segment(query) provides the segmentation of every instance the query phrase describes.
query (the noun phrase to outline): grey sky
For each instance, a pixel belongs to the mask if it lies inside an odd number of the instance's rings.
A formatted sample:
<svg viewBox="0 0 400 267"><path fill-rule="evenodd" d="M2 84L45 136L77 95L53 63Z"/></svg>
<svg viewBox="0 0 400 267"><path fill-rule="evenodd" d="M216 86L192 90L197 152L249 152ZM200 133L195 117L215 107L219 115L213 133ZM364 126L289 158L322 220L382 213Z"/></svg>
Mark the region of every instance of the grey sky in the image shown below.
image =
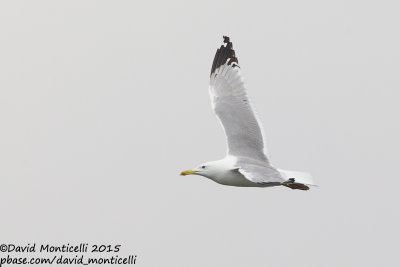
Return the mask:
<svg viewBox="0 0 400 267"><path fill-rule="evenodd" d="M122 243L122 254L137 253L140 266L396 266L400 218L398 164L400 144L399 107L400 69L399 4L395 1L203 1L196 3L178 1L1 1L0 8L0 170L1 243ZM196 176L180 177L179 172L203 162L223 157L226 149L223 131L212 112L208 94L208 79L213 57L224 33L231 37L249 92L267 135L267 143L273 164L281 168L311 172L319 187L306 192L293 191L286 188L241 188L225 187Z"/></svg>

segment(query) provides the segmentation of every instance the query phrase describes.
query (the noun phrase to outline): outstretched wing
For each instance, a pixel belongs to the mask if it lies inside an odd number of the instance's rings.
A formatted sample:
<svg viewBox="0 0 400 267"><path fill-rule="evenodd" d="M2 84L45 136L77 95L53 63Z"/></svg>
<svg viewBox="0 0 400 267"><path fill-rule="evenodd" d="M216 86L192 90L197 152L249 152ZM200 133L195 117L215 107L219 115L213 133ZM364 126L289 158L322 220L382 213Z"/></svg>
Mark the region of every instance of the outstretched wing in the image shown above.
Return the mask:
<svg viewBox="0 0 400 267"><path fill-rule="evenodd" d="M245 157L265 162L267 162L267 158L264 152L264 144L262 130L250 103L235 53L230 42L229 37L224 36L223 44L217 49L211 71L209 88L213 108L215 113L223 126L227 138L228 154L237 157Z"/></svg>

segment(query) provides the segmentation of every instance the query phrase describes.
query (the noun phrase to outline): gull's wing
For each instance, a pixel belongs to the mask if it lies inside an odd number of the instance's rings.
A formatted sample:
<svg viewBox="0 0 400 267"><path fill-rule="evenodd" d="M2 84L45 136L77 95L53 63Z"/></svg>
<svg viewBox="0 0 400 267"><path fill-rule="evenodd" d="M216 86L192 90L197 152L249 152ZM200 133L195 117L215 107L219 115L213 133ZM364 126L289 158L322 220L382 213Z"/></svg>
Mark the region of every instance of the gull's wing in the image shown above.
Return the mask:
<svg viewBox="0 0 400 267"><path fill-rule="evenodd" d="M227 139L228 155L236 157L236 166L241 174L247 179L256 183L265 184L279 184L284 181L279 172L273 167L269 163L264 151L264 141L261 127L253 110L247 94L236 56L229 38L224 36L224 42L217 51L214 60L211 71L210 80L210 93L212 105L215 113L223 126Z"/></svg>
<svg viewBox="0 0 400 267"><path fill-rule="evenodd" d="M237 157L246 157L267 163L268 161L264 151L264 144L262 130L257 118L253 110L246 91L236 56L228 37L224 36L224 42L216 52L211 71L209 88L213 109L223 126L227 138L228 154Z"/></svg>

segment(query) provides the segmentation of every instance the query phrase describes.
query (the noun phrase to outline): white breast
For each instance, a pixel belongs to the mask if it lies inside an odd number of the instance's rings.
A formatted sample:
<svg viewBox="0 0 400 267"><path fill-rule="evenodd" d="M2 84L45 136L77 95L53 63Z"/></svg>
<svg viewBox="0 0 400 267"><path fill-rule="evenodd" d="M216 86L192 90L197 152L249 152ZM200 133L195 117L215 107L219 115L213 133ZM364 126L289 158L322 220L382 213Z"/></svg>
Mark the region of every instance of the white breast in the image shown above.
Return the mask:
<svg viewBox="0 0 400 267"><path fill-rule="evenodd" d="M234 170L227 170L224 172L219 174L214 177L210 178L220 184L233 186L246 187L262 187L264 186L256 183L254 183L247 179L241 174L238 171Z"/></svg>

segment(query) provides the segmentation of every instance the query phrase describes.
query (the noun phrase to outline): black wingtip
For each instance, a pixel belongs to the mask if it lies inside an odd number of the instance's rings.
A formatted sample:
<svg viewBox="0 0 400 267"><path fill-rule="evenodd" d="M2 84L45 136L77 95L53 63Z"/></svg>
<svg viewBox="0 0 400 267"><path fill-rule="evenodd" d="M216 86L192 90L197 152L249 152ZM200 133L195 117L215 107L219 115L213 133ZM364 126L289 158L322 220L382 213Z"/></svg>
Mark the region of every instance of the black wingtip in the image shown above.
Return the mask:
<svg viewBox="0 0 400 267"><path fill-rule="evenodd" d="M233 49L232 42L230 42L230 38L227 36L223 36L223 44L217 49L212 66L210 77L218 68L226 63L233 66L238 66L238 60L235 55L235 51Z"/></svg>
<svg viewBox="0 0 400 267"><path fill-rule="evenodd" d="M227 36L223 36L224 42L225 43L229 43L230 42L230 38Z"/></svg>

